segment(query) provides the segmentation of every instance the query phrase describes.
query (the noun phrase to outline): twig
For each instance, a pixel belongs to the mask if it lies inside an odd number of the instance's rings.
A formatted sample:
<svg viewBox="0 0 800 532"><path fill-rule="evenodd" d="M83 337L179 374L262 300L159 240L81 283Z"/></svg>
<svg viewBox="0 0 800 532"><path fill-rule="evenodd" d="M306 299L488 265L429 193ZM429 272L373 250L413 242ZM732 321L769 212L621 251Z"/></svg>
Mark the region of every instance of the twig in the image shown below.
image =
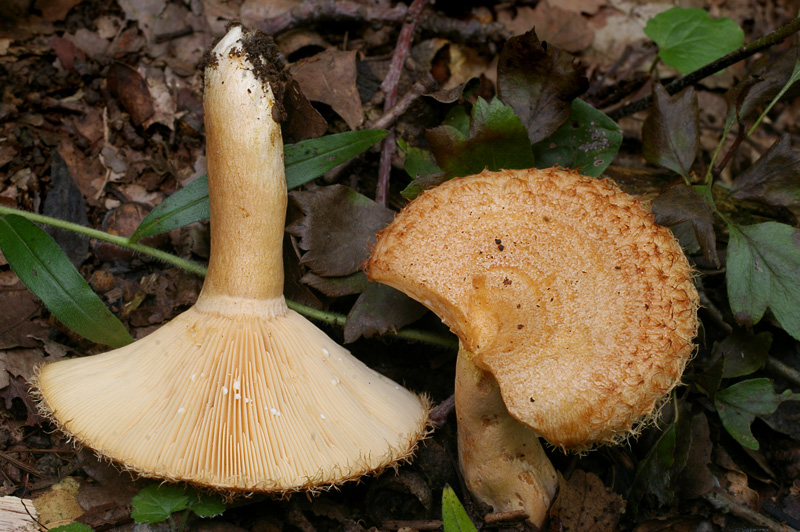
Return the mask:
<svg viewBox="0 0 800 532"><path fill-rule="evenodd" d="M393 125L396 120L421 96L436 86L436 82L430 74L426 72L422 79L414 83L410 90L404 94L400 100L379 118L373 122L369 123L364 127L367 129L386 129Z"/></svg>
<svg viewBox="0 0 800 532"><path fill-rule="evenodd" d="M260 28L270 34L276 35L291 28L312 23L331 20L338 21L344 20L373 21L396 23L404 19L408 10L407 6L399 2L393 7L388 9L374 8L359 2L347 0L306 0L279 16L263 21Z"/></svg>
<svg viewBox="0 0 800 532"><path fill-rule="evenodd" d="M454 395L452 395L431 409L429 416L431 422L436 428L443 426L448 416L455 409L455 400Z"/></svg>
<svg viewBox="0 0 800 532"><path fill-rule="evenodd" d="M487 514L484 519L484 523L488 526L492 525L519 522L527 520L530 516L523 510L516 510L518 511L496 512Z"/></svg>
<svg viewBox="0 0 800 532"><path fill-rule="evenodd" d="M402 528L408 528L420 531L425 531L440 530L444 523L440 520L387 520L382 522L381 523L381 529L392 530L398 530Z"/></svg>
<svg viewBox="0 0 800 532"><path fill-rule="evenodd" d="M715 178L719 177L722 171L727 165L735 153L739 146L747 137L746 128L744 123L740 121L738 124L738 132L736 137L720 163L712 169L712 176Z"/></svg>
<svg viewBox="0 0 800 532"><path fill-rule="evenodd" d="M754 524L765 527L771 532L798 532L797 530L763 515L740 503L723 491L719 489L715 489L704 495L704 498L716 508L724 512L733 514Z"/></svg>
<svg viewBox="0 0 800 532"><path fill-rule="evenodd" d="M410 53L414 30L424 7L428 0L413 0L408 9L408 15L398 35L397 44L390 63L388 72L380 87L385 94L384 111L387 112L396 104L399 81L407 58ZM391 170L391 161L395 148L395 138L394 131L390 130L382 145L378 181L375 198L376 202L384 206L388 206L389 188L389 178Z"/></svg>
<svg viewBox="0 0 800 532"><path fill-rule="evenodd" d="M677 79L665 86L668 94L673 95L685 88L698 82L703 79L759 52L782 42L800 30L800 17L775 31L752 42L682 77ZM613 111L607 115L614 120L618 120L649 108L652 103L652 96L648 96Z"/></svg>
<svg viewBox="0 0 800 532"><path fill-rule="evenodd" d="M796 386L800 386L800 371L797 370L783 363L783 362L772 356L768 356L766 360L765 367L767 370L781 377Z"/></svg>

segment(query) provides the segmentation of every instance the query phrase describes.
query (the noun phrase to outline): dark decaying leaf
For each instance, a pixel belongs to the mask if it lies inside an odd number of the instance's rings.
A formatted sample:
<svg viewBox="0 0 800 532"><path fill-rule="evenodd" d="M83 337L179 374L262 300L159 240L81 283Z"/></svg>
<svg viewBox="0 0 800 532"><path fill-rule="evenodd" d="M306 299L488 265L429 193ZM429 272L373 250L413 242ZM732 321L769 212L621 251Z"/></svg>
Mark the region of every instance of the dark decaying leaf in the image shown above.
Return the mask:
<svg viewBox="0 0 800 532"><path fill-rule="evenodd" d="M690 443L684 466L676 481L676 486L682 498L689 499L700 497L712 489L716 484L715 478L709 467L713 446L711 442L708 421L704 413L699 413L691 417L690 432L687 439Z"/></svg>
<svg viewBox="0 0 800 532"><path fill-rule="evenodd" d="M71 177L65 162L58 150L54 150L50 153L52 158L50 179L51 187L44 202L43 213L48 216L79 224L84 226L88 225L88 220L85 201L81 192ZM73 265L79 267L84 261L88 252L89 244L88 239L71 231L50 227L46 227L46 231L56 242L68 256Z"/></svg>
<svg viewBox="0 0 800 532"><path fill-rule="evenodd" d="M683 176L688 176L699 148L699 112L696 93L692 87L686 89L671 97L662 85L654 83L652 109L644 122L642 132L642 153L647 161L667 168Z"/></svg>
<svg viewBox="0 0 800 532"><path fill-rule="evenodd" d="M570 118L553 135L533 146L536 168L548 168L554 166L577 169L581 174L596 177L601 175L614 159L622 143L622 132L618 125L602 112L577 97L572 103Z"/></svg>
<svg viewBox="0 0 800 532"><path fill-rule="evenodd" d="M522 35L513 37L506 42L500 54L497 70L497 82L498 94L501 100L512 107L527 129L531 143L536 143L552 135L570 116L572 100L588 89L588 81L584 74L585 68L570 54L556 47L540 42L533 29Z"/></svg>
<svg viewBox="0 0 800 532"><path fill-rule="evenodd" d="M770 55L765 55L754 67L751 74L725 93L725 98L728 104L728 112L729 120L738 121L754 118L758 111L771 102L789 81L800 58L800 47L794 46L776 59Z"/></svg>
<svg viewBox="0 0 800 532"><path fill-rule="evenodd" d="M800 417L800 401L787 401L780 404L777 410L773 413L759 416L774 430L787 435L796 440L800 440L800 425L797 421Z"/></svg>
<svg viewBox="0 0 800 532"><path fill-rule="evenodd" d="M109 90L121 104L130 116L133 123L139 126L155 114L155 104L146 82L136 69L122 63L116 62L109 69L107 76L107 85Z"/></svg>
<svg viewBox="0 0 800 532"><path fill-rule="evenodd" d="M673 226L685 221L691 223L697 241L706 259L719 268L720 264L716 246L716 237L713 225L714 217L713 208L705 198L696 188L680 183L669 188L660 194L654 199L652 207L657 225Z"/></svg>
<svg viewBox="0 0 800 532"><path fill-rule="evenodd" d="M480 97L473 107L469 134L469 138L456 128L449 125L442 125L427 131L426 136L439 167L448 173L449 178L476 174L487 168L491 170L528 168L532 166L534 161L530 143L525 129L511 107L502 103L496 98L488 103Z"/></svg>
<svg viewBox="0 0 800 532"><path fill-rule="evenodd" d="M723 378L731 378L749 375L764 366L772 343L772 334L768 332L753 334L743 330L736 330L714 347L714 354L724 358L725 362Z"/></svg>
<svg viewBox="0 0 800 532"><path fill-rule="evenodd" d="M746 448L756 450L761 446L750 430L750 426L757 416L774 413L780 404L785 401L795 401L800 400L800 394L793 394L789 389L780 394L775 394L772 381L765 378L757 378L736 383L718 392L715 396L715 405L723 425L730 435Z"/></svg>
<svg viewBox="0 0 800 532"><path fill-rule="evenodd" d="M732 196L737 199L754 200L775 206L793 208L800 208L800 154L791 148L789 134L785 134L774 143L758 160L735 179L732 188Z"/></svg>
<svg viewBox="0 0 800 532"><path fill-rule="evenodd" d="M795 338L800 339L800 290L800 229L776 222L768 222L746 226L729 225L730 238L727 255L727 270L726 274L728 297L737 322L747 327L758 322L769 306L783 329Z"/></svg>
<svg viewBox="0 0 800 532"><path fill-rule="evenodd" d="M414 322L424 315L427 309L401 292L382 284L374 283L368 283L348 314L344 330L344 337L345 343L352 343L360 337L369 337L395 331Z"/></svg>
<svg viewBox="0 0 800 532"><path fill-rule="evenodd" d="M322 136L326 133L328 124L321 114L312 105L302 92L296 80L291 79L286 83L283 98L283 106L286 113L286 119L281 124L284 141L288 143L293 143Z"/></svg>
<svg viewBox="0 0 800 532"><path fill-rule="evenodd" d="M308 271L299 281L318 290L329 297L339 297L361 293L367 285L368 281L365 273L360 271L350 275L339 277L324 277Z"/></svg>
<svg viewBox="0 0 800 532"><path fill-rule="evenodd" d="M674 422L666 427L655 443L651 447L643 459L639 462L628 499L632 511L636 513L642 497L647 494L651 494L662 504L674 497L671 472L675 461L676 435L678 428Z"/></svg>
<svg viewBox="0 0 800 532"><path fill-rule="evenodd" d="M593 473L576 469L567 481L558 471L559 489L558 494L549 512L551 524L551 529L560 530L590 531L615 530L625 510L626 502L622 497L605 486L600 478Z"/></svg>
<svg viewBox="0 0 800 532"><path fill-rule="evenodd" d="M307 191L295 191L290 194L290 198L303 213L303 217L290 225L286 231L299 238L299 248L306 251L300 262L319 275L330 277L346 276L356 272L369 255L369 247L375 243L375 233L392 221L395 212L387 208L343 185L334 185Z"/></svg>
<svg viewBox="0 0 800 532"><path fill-rule="evenodd" d="M41 344L34 338L46 338L50 330L47 320L41 318L41 304L35 295L19 281L9 286L5 285L0 286L0 309L13 309L13 311L0 312L0 350L10 349L18 347L34 347Z"/></svg>
<svg viewBox="0 0 800 532"><path fill-rule="evenodd" d="M17 275L28 288L41 299L55 317L78 334L92 341L114 347L120 347L133 341L126 329L102 302L50 236L30 221L17 215L0 216L0 248Z"/></svg>
<svg viewBox="0 0 800 532"><path fill-rule="evenodd" d="M460 99L466 91L467 94L478 88L480 84L480 78L473 77L468 80L454 87L447 89L443 89L428 93L427 96L428 96L442 103L452 103Z"/></svg>

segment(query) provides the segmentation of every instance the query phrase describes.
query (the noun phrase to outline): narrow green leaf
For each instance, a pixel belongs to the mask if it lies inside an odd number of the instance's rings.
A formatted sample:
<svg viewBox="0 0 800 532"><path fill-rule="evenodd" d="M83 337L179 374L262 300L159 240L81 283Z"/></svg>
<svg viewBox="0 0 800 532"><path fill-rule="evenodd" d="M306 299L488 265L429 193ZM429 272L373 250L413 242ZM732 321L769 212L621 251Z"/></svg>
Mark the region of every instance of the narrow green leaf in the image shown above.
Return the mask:
<svg viewBox="0 0 800 532"><path fill-rule="evenodd" d="M750 427L756 416L774 413L782 402L789 400L800 400L800 394L793 394L789 389L780 394L775 394L772 381L765 378L759 378L743 381L735 384L718 392L715 397L715 405L724 427L740 444L747 448L755 450L759 449L759 443L751 432Z"/></svg>
<svg viewBox="0 0 800 532"><path fill-rule="evenodd" d="M190 498L185 492L184 488L173 485L152 485L142 489L131 501L132 511L131 516L136 523L145 523L150 524L157 523L167 520L173 513L184 510L189 506Z"/></svg>
<svg viewBox="0 0 800 532"><path fill-rule="evenodd" d="M800 229L776 222L768 222L746 226L729 225L730 238L727 254L727 288L731 307L738 322L744 325L756 324L769 306L780 325L796 339L800 339L800 308L797 304L800 299L800 277L797 273L800 268Z"/></svg>
<svg viewBox="0 0 800 532"><path fill-rule="evenodd" d="M464 508L458 499L453 489L447 484L443 490L442 499L442 510L443 526L444 532L477 532L476 528L468 516Z"/></svg>
<svg viewBox="0 0 800 532"><path fill-rule="evenodd" d="M284 147L287 188L292 189L298 187L316 178L362 152L386 136L386 130L362 130L342 133L308 140ZM202 176L165 200L145 217L131 237L133 243L145 237L169 231L196 222L204 220L209 217L207 176Z"/></svg>
<svg viewBox="0 0 800 532"><path fill-rule="evenodd" d="M124 326L107 308L49 235L33 223L18 215L5 215L0 218L0 248L13 269L22 281L47 307L59 320L72 330L94 342L116 347L120 347L134 341Z"/></svg>
<svg viewBox="0 0 800 532"><path fill-rule="evenodd" d="M728 18L712 19L705 9L674 7L657 15L648 21L644 29L645 34L659 46L659 56L664 63L673 67L683 73L691 72L742 46L744 39L744 32L734 21Z"/></svg>
<svg viewBox="0 0 800 532"><path fill-rule="evenodd" d="M622 132L618 125L605 114L582 100L576 98L572 103L570 118L554 134L533 146L533 150L537 168L548 168L554 166L577 169L581 174L595 177L600 176L611 163L617 154L622 142Z"/></svg>

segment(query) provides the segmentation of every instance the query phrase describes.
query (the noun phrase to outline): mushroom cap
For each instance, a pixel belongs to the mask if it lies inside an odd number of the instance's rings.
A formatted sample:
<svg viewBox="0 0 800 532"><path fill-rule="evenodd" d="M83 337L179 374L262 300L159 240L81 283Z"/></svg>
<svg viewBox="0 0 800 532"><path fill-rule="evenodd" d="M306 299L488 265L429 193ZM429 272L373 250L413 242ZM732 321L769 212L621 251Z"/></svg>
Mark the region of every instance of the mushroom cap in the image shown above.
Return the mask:
<svg viewBox="0 0 800 532"><path fill-rule="evenodd" d="M202 301L147 337L122 348L99 355L62 361L42 367L37 378L43 411L78 442L144 476L189 482L225 491L284 493L341 484L409 457L420 437L426 433L427 402L364 365L303 317L293 311L251 302L254 308L243 309L247 302L229 300L227 307L216 300Z"/></svg>
<svg viewBox="0 0 800 532"><path fill-rule="evenodd" d="M677 384L693 349L692 341L696 333L698 298L689 265L679 245L668 229L655 224L651 212L608 180L599 180L556 168L488 172L450 180L415 199L380 233L366 268L370 277L404 292L433 310L458 336L463 348L473 353L475 366L494 374L510 414L539 433L553 445L581 449L593 443L615 441L657 410L663 396Z"/></svg>

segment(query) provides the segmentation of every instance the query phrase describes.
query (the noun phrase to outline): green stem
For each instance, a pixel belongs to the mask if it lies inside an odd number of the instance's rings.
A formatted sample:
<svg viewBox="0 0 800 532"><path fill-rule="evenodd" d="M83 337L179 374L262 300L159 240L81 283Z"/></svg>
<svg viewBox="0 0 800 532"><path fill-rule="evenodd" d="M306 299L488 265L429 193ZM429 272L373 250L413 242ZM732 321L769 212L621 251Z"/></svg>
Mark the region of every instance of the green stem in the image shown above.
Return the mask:
<svg viewBox="0 0 800 532"><path fill-rule="evenodd" d="M91 238L107 242L150 256L199 276L205 276L206 268L200 265L155 248L131 241L129 238L111 234L77 224L42 215L7 207L0 206L0 215L13 214L26 218L31 221L70 231Z"/></svg>
<svg viewBox="0 0 800 532"><path fill-rule="evenodd" d="M12 214L23 217L33 222L67 230L87 237L111 243L142 254L147 255L201 277L205 277L207 270L204 266L191 261L186 260L164 251L132 241L127 237L116 235L63 220L0 205L0 215ZM427 331L412 329L402 329L388 335L413 341L422 342L446 348L457 349L458 343L454 336L440 334ZM311 319L338 326L344 326L347 318L342 314L316 309L287 299L287 305L293 310Z"/></svg>

